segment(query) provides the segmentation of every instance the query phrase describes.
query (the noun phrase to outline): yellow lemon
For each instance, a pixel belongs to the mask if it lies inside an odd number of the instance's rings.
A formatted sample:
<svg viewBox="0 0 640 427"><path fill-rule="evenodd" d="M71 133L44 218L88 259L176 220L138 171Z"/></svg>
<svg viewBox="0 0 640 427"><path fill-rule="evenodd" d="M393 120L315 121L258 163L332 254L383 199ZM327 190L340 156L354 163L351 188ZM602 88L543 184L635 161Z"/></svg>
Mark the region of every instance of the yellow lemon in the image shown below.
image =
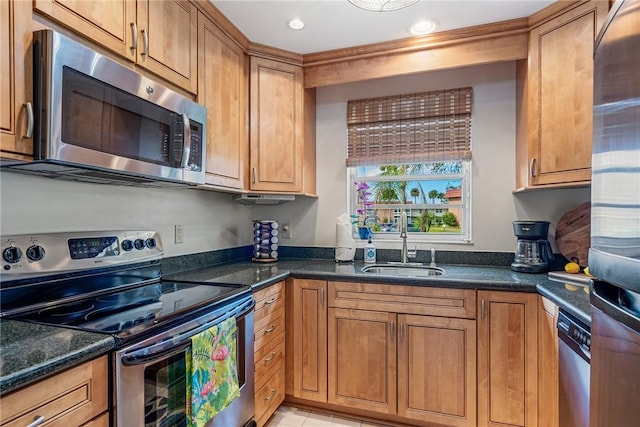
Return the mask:
<svg viewBox="0 0 640 427"><path fill-rule="evenodd" d="M587 267L589 266L585 267L583 271L586 276L593 277L591 273L589 271L589 267Z"/></svg>
<svg viewBox="0 0 640 427"><path fill-rule="evenodd" d="M571 273L577 273L580 271L580 267L579 264L572 262L570 262L566 264L564 268L566 272Z"/></svg>

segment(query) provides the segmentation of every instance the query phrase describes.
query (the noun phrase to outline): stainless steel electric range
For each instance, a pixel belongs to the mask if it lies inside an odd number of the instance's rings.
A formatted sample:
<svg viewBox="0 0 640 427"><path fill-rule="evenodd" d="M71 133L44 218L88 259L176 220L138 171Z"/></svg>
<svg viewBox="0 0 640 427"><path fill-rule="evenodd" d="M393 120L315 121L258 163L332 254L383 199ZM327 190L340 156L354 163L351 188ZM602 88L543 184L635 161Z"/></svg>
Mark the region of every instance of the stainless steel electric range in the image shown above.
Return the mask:
<svg viewBox="0 0 640 427"><path fill-rule="evenodd" d="M161 278L162 240L156 231L100 231L94 232L35 234L2 237L2 273L0 277L0 317L57 326L110 335L114 338L116 349L112 357L111 378L113 392L111 425L121 427L186 426L187 389L191 384L186 375L186 353L193 336L231 317L235 317L237 322L236 355L241 396L213 418L208 427L237 427L254 425L253 344L253 297L249 286L210 282L167 281Z"/></svg>

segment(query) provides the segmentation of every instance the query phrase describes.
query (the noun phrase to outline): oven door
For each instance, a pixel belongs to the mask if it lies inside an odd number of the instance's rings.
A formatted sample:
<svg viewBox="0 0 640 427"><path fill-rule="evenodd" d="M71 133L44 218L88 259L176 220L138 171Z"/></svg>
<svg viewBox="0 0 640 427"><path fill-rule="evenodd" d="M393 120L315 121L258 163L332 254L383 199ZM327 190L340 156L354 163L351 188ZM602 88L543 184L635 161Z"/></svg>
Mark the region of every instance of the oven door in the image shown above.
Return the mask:
<svg viewBox="0 0 640 427"><path fill-rule="evenodd" d="M195 327L187 330L184 325L118 351L114 359L115 371L115 425L121 427L134 426L156 427L187 426L186 411L189 404L187 400L187 388L191 386L186 370L186 350L191 344L191 337L233 316L237 319L237 354L238 378L240 385L240 396L208 423L207 427L216 427L243 426L252 422L254 415L254 341L253 311L254 302L252 296L249 302L233 307L221 307L189 323Z"/></svg>

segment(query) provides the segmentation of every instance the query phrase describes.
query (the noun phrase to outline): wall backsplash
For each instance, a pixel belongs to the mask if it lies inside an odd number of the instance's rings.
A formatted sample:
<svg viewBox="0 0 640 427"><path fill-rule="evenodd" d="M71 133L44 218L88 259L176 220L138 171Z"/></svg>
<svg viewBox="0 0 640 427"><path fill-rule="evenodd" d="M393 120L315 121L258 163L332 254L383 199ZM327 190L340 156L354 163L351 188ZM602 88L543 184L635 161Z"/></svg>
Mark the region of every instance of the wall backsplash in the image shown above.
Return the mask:
<svg viewBox="0 0 640 427"><path fill-rule="evenodd" d="M0 172L0 231L2 235L66 231L81 231L119 229L150 229L158 231L162 238L166 256L171 256L245 246L251 243L253 210L234 202L230 194L185 188L147 188L91 184L76 182L63 182L52 179L6 172ZM174 228L176 224L184 225L184 244L174 244Z"/></svg>

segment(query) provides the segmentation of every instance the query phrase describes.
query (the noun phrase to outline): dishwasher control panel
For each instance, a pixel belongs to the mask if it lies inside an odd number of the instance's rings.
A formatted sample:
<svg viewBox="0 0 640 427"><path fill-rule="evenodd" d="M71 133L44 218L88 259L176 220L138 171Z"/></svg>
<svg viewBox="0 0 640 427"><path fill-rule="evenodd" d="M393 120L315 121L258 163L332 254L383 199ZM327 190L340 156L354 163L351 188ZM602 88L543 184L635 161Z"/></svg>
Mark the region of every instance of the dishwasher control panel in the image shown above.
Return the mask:
<svg viewBox="0 0 640 427"><path fill-rule="evenodd" d="M559 311L557 324L559 335L567 337L573 341L585 351L590 353L591 339L590 329L561 310Z"/></svg>

